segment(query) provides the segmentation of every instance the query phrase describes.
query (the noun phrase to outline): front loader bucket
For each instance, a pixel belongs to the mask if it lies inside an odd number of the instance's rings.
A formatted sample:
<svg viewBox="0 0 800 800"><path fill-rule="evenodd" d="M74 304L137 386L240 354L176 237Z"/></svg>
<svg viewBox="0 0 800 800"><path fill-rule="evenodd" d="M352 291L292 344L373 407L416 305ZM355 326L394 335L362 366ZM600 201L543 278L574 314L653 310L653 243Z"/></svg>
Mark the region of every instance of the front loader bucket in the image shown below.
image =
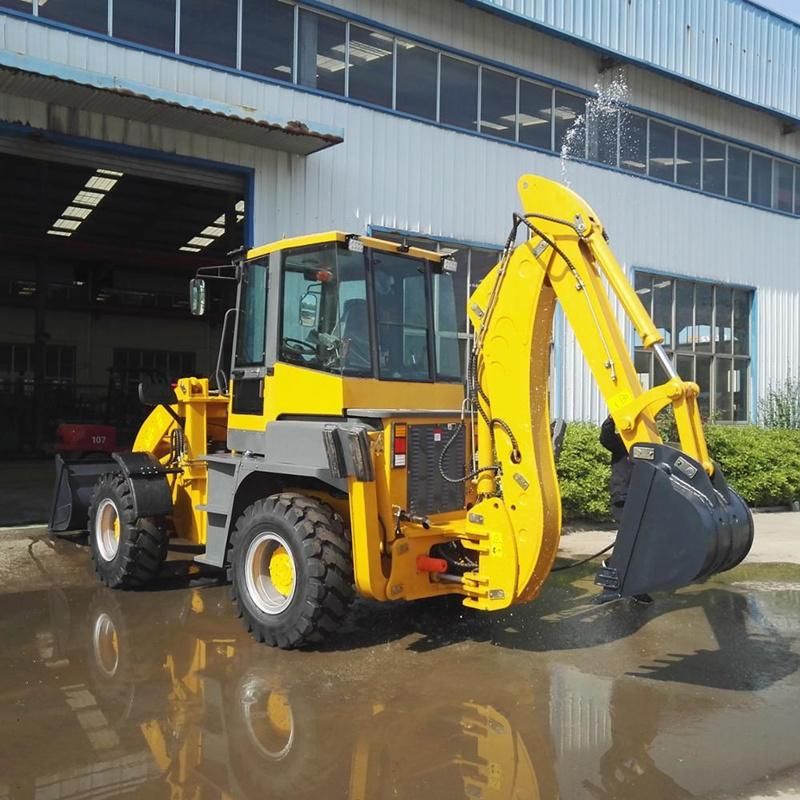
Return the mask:
<svg viewBox="0 0 800 800"><path fill-rule="evenodd" d="M85 529L89 507L93 490L98 478L106 473L115 471L116 465L111 456L100 454L95 457L72 461L65 461L61 455L55 455L56 479L49 523L48 527L51 532L60 532Z"/></svg>
<svg viewBox="0 0 800 800"><path fill-rule="evenodd" d="M634 467L622 520L612 555L598 573L596 582L605 589L608 598L671 590L705 580L740 563L750 551L754 532L752 514L740 496L729 488L719 468L710 478L700 464L675 448L661 444L643 444L632 447Z"/></svg>

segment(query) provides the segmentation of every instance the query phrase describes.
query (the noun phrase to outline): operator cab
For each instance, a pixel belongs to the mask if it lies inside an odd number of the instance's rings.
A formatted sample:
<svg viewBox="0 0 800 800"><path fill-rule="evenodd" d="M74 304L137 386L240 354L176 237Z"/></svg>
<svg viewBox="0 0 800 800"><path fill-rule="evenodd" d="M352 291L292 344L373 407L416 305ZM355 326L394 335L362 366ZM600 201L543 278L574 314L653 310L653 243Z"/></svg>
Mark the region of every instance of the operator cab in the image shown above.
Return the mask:
<svg viewBox="0 0 800 800"><path fill-rule="evenodd" d="M455 263L441 254L376 239L335 233L312 237L313 243L292 246L292 240L275 244L269 256L252 259L253 251L242 271L242 277L236 353L237 365L262 363L269 358L269 329L276 326L274 361L349 377L411 382L461 381L461 372L454 278ZM276 282L267 278L267 272L279 279L279 302L267 302L266 296ZM271 306L278 319L270 319L268 310Z"/></svg>

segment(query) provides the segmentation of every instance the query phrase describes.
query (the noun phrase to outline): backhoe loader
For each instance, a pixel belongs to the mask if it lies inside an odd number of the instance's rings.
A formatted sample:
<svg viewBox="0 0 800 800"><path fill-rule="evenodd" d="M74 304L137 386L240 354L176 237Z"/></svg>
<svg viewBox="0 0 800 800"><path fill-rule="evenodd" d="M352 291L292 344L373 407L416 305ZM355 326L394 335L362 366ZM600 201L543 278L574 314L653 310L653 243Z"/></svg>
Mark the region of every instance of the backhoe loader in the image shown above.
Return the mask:
<svg viewBox="0 0 800 800"><path fill-rule="evenodd" d="M221 346L213 390L207 378L183 377L175 386L142 383L141 400L154 406L129 452L115 453L110 463L59 464L51 524L54 532L80 526L87 511L91 551L98 578L110 587L139 588L156 577L173 535L203 546L200 562L229 570L233 597L246 626L258 640L284 649L307 645L337 632L354 594L384 602L458 594L466 607L490 612L535 599L551 570L560 540L561 511L548 408L549 353L554 309L560 303L635 465L615 549L596 575L606 599L676 589L733 567L747 555L754 537L751 513L708 455L697 404L698 385L680 379L661 345L662 340L611 251L603 226L592 208L568 187L528 174L518 182L521 204L499 261L466 302L474 335L464 383L461 378L452 260L442 254L362 235L331 232L286 239L242 253L231 266L191 280L191 311L204 313L208 277L237 281L237 303L225 318L234 325L229 369ZM663 384L642 389L609 297L614 294L645 346L653 350L669 378ZM672 405L681 447L662 443L654 416Z"/></svg>

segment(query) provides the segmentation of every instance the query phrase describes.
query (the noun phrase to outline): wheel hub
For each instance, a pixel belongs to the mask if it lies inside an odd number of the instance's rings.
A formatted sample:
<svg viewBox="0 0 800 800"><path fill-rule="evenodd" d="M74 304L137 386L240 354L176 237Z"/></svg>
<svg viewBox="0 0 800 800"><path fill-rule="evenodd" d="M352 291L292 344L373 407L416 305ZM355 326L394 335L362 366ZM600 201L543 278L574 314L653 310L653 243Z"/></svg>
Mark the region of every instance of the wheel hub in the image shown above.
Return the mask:
<svg viewBox="0 0 800 800"><path fill-rule="evenodd" d="M248 547L245 559L245 571L246 585L250 598L263 613L274 615L283 612L289 605L294 595L296 587L296 572L294 559L286 542L280 535L271 531L262 531L255 536Z"/></svg>
<svg viewBox="0 0 800 800"><path fill-rule="evenodd" d="M117 508L113 500L106 497L100 504L95 515L95 528L94 532L99 552L104 561L112 561L118 552L121 534L121 524Z"/></svg>

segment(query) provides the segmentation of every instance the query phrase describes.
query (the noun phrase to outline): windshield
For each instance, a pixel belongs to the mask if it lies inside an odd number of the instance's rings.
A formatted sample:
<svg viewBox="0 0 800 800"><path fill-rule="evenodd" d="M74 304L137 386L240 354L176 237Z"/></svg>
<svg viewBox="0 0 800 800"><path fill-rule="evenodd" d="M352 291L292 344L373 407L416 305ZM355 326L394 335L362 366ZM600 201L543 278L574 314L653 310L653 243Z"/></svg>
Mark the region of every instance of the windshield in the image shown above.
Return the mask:
<svg viewBox="0 0 800 800"><path fill-rule="evenodd" d="M384 380L429 381L436 377L447 380L460 380L459 347L452 276L447 274L432 276L429 263L422 259L374 249L356 252L336 242L283 251L282 308L279 354L280 360L330 372L359 376L377 375Z"/></svg>

